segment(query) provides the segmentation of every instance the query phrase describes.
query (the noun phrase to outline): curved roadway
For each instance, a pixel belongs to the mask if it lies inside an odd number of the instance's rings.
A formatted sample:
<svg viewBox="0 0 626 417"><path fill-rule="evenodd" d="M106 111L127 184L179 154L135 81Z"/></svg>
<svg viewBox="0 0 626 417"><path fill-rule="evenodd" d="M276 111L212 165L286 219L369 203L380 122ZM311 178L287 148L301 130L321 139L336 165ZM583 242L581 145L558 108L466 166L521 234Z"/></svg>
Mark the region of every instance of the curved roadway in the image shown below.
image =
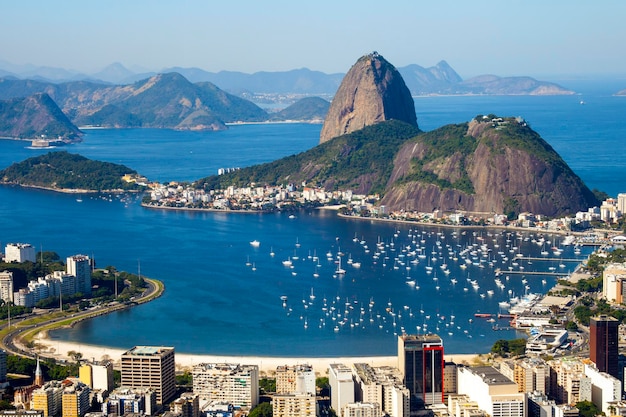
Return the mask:
<svg viewBox="0 0 626 417"><path fill-rule="evenodd" d="M41 314L33 313L23 317L18 317L11 321L11 328L3 336L0 341L0 346L10 354L33 358L37 356L32 350L18 342L26 333L34 335L43 330L48 331L61 326L72 325L80 321L92 318L118 310L132 307L136 305L143 304L161 296L165 288L162 282L154 279L144 278L148 287L141 295L126 303L122 304L115 302L98 306L94 309L71 313L67 313L60 316L45 319L46 315L51 315L58 310L49 310L45 313ZM0 326L0 332L4 333L8 325L7 321ZM45 320L35 323L28 323L43 317ZM44 358L47 354L40 354Z"/></svg>

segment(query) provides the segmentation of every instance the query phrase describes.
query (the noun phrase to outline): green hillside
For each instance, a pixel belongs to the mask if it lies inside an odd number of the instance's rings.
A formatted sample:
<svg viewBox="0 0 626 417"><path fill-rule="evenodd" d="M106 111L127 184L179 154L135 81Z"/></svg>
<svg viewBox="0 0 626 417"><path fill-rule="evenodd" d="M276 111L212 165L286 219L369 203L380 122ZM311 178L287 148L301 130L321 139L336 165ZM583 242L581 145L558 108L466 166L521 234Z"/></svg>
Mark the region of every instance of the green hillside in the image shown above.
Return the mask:
<svg viewBox="0 0 626 417"><path fill-rule="evenodd" d="M139 190L143 188L135 183L131 183L121 180L125 174L138 174L133 170L123 165L91 160L80 155L70 153L63 151L58 151L35 157L14 164L0 172L0 183L42 187L61 190L74 189L97 191L126 190Z"/></svg>

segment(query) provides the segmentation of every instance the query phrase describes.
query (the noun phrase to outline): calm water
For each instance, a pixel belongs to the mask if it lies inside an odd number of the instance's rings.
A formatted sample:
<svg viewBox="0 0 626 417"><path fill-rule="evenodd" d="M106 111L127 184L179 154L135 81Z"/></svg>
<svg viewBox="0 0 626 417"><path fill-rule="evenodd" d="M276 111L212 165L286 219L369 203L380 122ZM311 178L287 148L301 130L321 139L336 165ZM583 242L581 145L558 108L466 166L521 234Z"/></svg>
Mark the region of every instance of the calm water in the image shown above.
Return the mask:
<svg viewBox="0 0 626 417"><path fill-rule="evenodd" d="M172 344L181 352L225 354L316 356L394 354L396 347L395 332L437 331L444 339L447 351L458 353L486 351L499 338L515 337L514 331L492 330L494 323L472 318L475 311L498 313L500 303L513 295L543 291L555 281L551 276L543 282L540 276L501 275L503 289L495 283L494 268L569 271L575 264L562 260L574 257L573 248L565 248L561 258L513 265L515 253L538 255L544 247L531 241L538 236L490 234L433 229L412 229L408 226L339 219L326 211L302 212L293 220L284 215L237 215L143 210L137 203L86 197L78 204L75 196L0 186L0 241L24 241L64 256L82 252L95 257L99 267L110 265L133 272L141 265L141 273L165 281L166 295L147 305L93 320L56 333L55 337L80 343L101 344L125 348L139 344ZM415 99L421 129L429 130L446 123L466 121L477 114L521 115L556 149L589 186L615 195L623 190L626 174L625 147L624 98L586 94L582 106L579 97L443 97ZM154 180L192 180L216 172L218 168L250 165L303 151L317 144L321 125L238 125L225 132L197 133L150 130L90 130L82 143L67 149L94 159L123 163ZM0 141L0 167L40 153L14 141ZM475 250L483 244L492 251L479 252L466 264L460 255L467 247ZM334 277L336 254L343 251L342 266L347 272L344 277ZM255 239L262 242L257 249L248 243ZM475 280L480 286L475 290L467 280ZM427 254L424 258L412 257L411 252ZM383 252L375 258L378 241ZM289 258L294 268L282 265ZM280 296L288 297L284 307ZM360 263L360 269L347 263ZM554 239L547 246L559 245Z"/></svg>

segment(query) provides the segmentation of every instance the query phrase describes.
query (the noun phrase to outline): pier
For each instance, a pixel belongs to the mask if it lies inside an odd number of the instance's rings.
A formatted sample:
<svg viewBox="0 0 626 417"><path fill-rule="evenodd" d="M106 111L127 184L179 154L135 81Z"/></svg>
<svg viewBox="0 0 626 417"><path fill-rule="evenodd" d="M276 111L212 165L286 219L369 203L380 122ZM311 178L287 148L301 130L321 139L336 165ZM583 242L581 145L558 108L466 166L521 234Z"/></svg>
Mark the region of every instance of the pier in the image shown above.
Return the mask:
<svg viewBox="0 0 626 417"><path fill-rule="evenodd" d="M518 257L514 258L517 260L534 261L551 261L572 262L581 262L585 260L585 258L564 258L544 257Z"/></svg>
<svg viewBox="0 0 626 417"><path fill-rule="evenodd" d="M503 275L537 275L560 276L565 277L571 274L569 272L558 272L552 271L548 272L534 271L504 270L504 271L498 268L495 271L496 276Z"/></svg>

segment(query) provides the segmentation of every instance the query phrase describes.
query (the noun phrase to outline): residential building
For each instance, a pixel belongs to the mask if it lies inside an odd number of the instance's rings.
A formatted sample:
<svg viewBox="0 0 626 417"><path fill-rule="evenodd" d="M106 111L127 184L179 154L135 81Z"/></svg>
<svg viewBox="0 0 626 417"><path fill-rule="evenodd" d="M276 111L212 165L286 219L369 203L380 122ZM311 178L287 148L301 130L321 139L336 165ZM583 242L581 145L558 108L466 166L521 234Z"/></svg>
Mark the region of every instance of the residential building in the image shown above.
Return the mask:
<svg viewBox="0 0 626 417"><path fill-rule="evenodd" d="M615 318L610 316L603 315L590 318L589 335L589 346L590 350L589 359L596 364L599 371L608 373L616 378L619 378L618 359L618 344L619 340L618 331L619 321Z"/></svg>
<svg viewBox="0 0 626 417"><path fill-rule="evenodd" d="M584 364L577 358L561 358L548 362L550 369L550 396L555 399L558 404L573 404L585 400L591 400L590 395L590 384L588 379L584 374Z"/></svg>
<svg viewBox="0 0 626 417"><path fill-rule="evenodd" d="M315 373L311 365L305 364L292 366L278 366L276 370L276 393L280 394L301 393L305 392L314 395L316 394Z"/></svg>
<svg viewBox="0 0 626 417"><path fill-rule="evenodd" d="M349 403L353 403L355 399L355 388L351 369L343 364L335 363L329 365L329 382L331 394L331 408L339 415L344 406Z"/></svg>
<svg viewBox="0 0 626 417"><path fill-rule="evenodd" d="M482 366L478 367L458 367L458 394L464 394L477 403L480 409L483 410L492 417L525 417L526 413L526 397L524 393L519 393L517 384L492 367L488 366Z"/></svg>
<svg viewBox="0 0 626 417"><path fill-rule="evenodd" d="M621 304L625 302L626 298L626 263L609 263L605 268L603 272L603 278L602 295L608 302L616 304Z"/></svg>
<svg viewBox="0 0 626 417"><path fill-rule="evenodd" d="M431 334L423 335L402 335L398 337L398 368L403 376L404 384L408 389L411 395L411 412L415 411L426 405L443 403L444 397L444 353L443 340L437 335Z"/></svg>
<svg viewBox="0 0 626 417"><path fill-rule="evenodd" d="M606 415L612 415L610 409L611 403L618 401L622 399L622 384L619 379L605 372L602 372L593 364L588 363L584 365L584 375L590 379L591 387L591 401Z"/></svg>
<svg viewBox="0 0 626 417"><path fill-rule="evenodd" d="M176 392L175 381L175 352L173 347L136 346L121 355L121 385L125 387L136 388L153 388L156 393L156 403L162 405L170 401Z"/></svg>
<svg viewBox="0 0 626 417"><path fill-rule="evenodd" d="M31 409L43 411L44 417L53 417L59 415L62 409L63 387L59 381L52 381L45 384L41 387L34 390L32 394Z"/></svg>
<svg viewBox="0 0 626 417"><path fill-rule="evenodd" d="M512 380L518 385L518 392L538 392L545 395L549 394L550 384L550 368L541 358L526 358L521 360L505 361L500 364L500 371L503 375Z"/></svg>
<svg viewBox="0 0 626 417"><path fill-rule="evenodd" d="M0 274L0 298L6 303L14 303L13 278L13 273L9 271L2 271Z"/></svg>
<svg viewBox="0 0 626 417"><path fill-rule="evenodd" d="M5 262L9 263L14 262L22 263L23 262L29 261L34 263L36 261L35 250L33 246L29 244L19 243L8 243L5 248Z"/></svg>
<svg viewBox="0 0 626 417"><path fill-rule="evenodd" d="M200 417L199 395L195 394L191 392L187 392L182 394L179 398L172 402L170 406L171 411L181 417Z"/></svg>
<svg viewBox="0 0 626 417"><path fill-rule="evenodd" d="M278 394L272 397L272 408L274 417L312 417L316 416L316 398L314 394L303 392L296 392L292 393Z"/></svg>
<svg viewBox="0 0 626 417"><path fill-rule="evenodd" d="M193 392L199 395L202 402L221 402L232 404L236 407L250 409L257 405L259 400L259 386L258 382L259 378L259 370L257 365L246 365L227 363L202 363L194 366L192 371L193 383Z"/></svg>
<svg viewBox="0 0 626 417"><path fill-rule="evenodd" d="M468 395L454 394L450 394L448 397L448 415L452 417L487 417L486 412L480 409L477 402L470 399Z"/></svg>
<svg viewBox="0 0 626 417"><path fill-rule="evenodd" d="M93 390L100 390L109 392L114 388L113 373L113 364L109 361L102 361L104 362L84 363L79 369L79 379Z"/></svg>
<svg viewBox="0 0 626 417"><path fill-rule="evenodd" d="M63 389L62 400L62 417L83 417L89 410L91 405L90 402L90 390L88 386L83 383L77 378L68 378L62 382Z"/></svg>
<svg viewBox="0 0 626 417"><path fill-rule="evenodd" d="M355 390L355 401L359 403L364 403L377 406L377 413L382 413L383 401L383 386L374 369L370 365L363 363L353 363Z"/></svg>
<svg viewBox="0 0 626 417"><path fill-rule="evenodd" d="M382 415L380 410L377 404L365 403L358 402L356 403L349 403L345 405L342 411L342 417L381 417Z"/></svg>
<svg viewBox="0 0 626 417"><path fill-rule="evenodd" d="M76 255L66 258L66 271L68 274L76 277L76 292L81 293L87 296L91 295L92 290L91 281L91 263L89 257L85 255Z"/></svg>
<svg viewBox="0 0 626 417"><path fill-rule="evenodd" d="M130 413L153 415L157 413L157 400L156 391L152 388L137 388L121 387L112 391L102 404L102 413L106 415L124 415Z"/></svg>

